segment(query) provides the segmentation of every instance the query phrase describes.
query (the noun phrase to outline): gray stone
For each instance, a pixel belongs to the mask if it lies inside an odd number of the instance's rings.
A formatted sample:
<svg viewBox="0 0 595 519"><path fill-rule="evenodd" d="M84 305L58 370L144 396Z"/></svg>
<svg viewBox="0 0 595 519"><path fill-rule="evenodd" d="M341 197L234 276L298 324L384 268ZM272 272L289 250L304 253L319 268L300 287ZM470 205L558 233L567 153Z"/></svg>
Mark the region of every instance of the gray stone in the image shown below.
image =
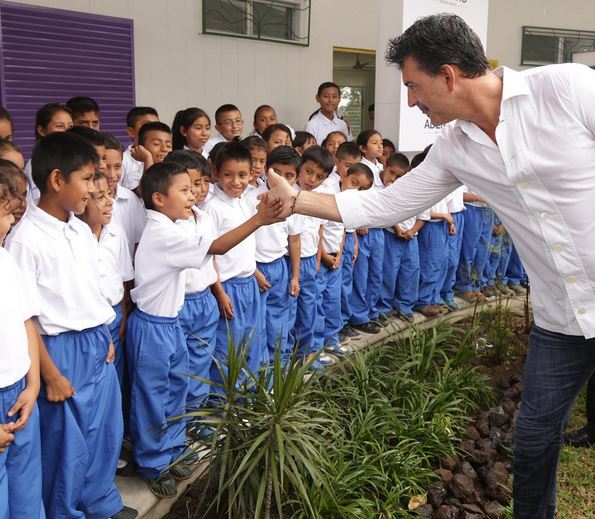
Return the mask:
<svg viewBox="0 0 595 519"><path fill-rule="evenodd" d="M463 474L455 474L450 484L450 488L453 494L456 498L461 499L466 502L473 502L476 498L476 494L474 480Z"/></svg>

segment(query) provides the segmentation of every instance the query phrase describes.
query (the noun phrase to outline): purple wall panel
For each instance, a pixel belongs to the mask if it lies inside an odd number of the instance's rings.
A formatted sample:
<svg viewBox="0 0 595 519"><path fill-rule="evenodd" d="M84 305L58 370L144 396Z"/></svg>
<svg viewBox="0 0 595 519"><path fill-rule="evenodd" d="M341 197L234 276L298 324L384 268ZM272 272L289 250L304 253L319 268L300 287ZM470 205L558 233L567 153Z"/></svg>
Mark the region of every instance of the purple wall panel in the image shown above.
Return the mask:
<svg viewBox="0 0 595 519"><path fill-rule="evenodd" d="M9 110L14 120L14 142L20 146L28 158L34 144L34 131L35 111L47 102L64 102L74 95L84 95L96 99L101 107L101 129L115 134L125 145L128 141L125 118L128 111L135 103L133 20L0 1L0 100L2 105Z"/></svg>

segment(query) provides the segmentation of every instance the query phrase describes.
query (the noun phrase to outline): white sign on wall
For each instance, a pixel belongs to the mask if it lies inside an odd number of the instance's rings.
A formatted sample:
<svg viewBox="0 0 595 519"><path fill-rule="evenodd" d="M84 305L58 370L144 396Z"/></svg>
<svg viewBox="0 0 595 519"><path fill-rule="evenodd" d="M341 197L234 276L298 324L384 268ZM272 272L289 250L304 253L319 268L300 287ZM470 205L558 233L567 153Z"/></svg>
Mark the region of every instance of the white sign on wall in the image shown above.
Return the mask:
<svg viewBox="0 0 595 519"><path fill-rule="evenodd" d="M403 32L419 18L429 15L441 13L449 13L456 14L463 18L467 23L478 35L485 49L487 38L488 14L489 0L403 0ZM433 143L437 134L442 128L433 126L428 118L417 108L409 107L407 101L407 89L402 85L401 92L399 134L399 151L421 151L428 145Z"/></svg>

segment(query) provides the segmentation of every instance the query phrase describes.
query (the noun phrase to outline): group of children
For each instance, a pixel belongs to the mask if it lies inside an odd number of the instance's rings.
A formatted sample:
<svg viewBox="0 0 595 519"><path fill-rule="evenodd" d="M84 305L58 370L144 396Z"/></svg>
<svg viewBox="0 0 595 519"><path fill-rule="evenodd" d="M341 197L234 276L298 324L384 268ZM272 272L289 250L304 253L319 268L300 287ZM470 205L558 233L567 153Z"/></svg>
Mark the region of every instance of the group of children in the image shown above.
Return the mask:
<svg viewBox="0 0 595 519"><path fill-rule="evenodd" d="M412 322L414 309L430 317L455 306L454 290L470 302L521 284L523 273L504 228L479 196L462 189L416 217L385 229L347 229L340 223L294 214L282 220L282 203L268 196L267 172L274 171L300 190L334 193L349 189L382 189L396 182L425 156L409 160L375 130L363 131L353 143L346 122L336 115L341 92L335 83L322 83L316 97L320 105L302 133L278 122L273 107L261 105L254 115L254 130L245 139L241 111L229 103L216 110L214 133L209 115L195 106L176 113L171 129L151 106L131 108L126 123L132 142L125 150L114 136L100 131L100 106L87 96L43 106L36 115L36 145L27 164L11 139L12 121L7 110L0 110L0 244L0 273L5 290L0 316L0 517L134 518L137 511L124 506L114 482L124 435L131 441L135 470L160 498L175 495L175 480L190 478L195 457L187 450L187 441L213 434L205 424L169 419L199 407L218 405L220 394L204 380L220 383L226 375L228 342L245 348L247 371L269 366L277 350L284 361L292 355L315 358L311 368L319 369L351 351L348 342L362 333L378 333L392 313Z"/></svg>

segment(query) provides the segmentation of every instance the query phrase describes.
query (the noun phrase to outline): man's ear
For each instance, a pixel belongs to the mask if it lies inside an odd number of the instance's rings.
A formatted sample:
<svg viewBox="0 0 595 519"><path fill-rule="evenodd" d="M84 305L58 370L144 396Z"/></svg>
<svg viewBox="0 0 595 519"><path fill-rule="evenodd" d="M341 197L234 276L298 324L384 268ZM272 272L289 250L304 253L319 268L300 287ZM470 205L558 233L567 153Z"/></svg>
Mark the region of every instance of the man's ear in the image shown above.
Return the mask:
<svg viewBox="0 0 595 519"><path fill-rule="evenodd" d="M440 74L444 79L448 89L451 93L457 83L458 78L460 74L460 70L458 68L448 64L443 64L440 69Z"/></svg>

